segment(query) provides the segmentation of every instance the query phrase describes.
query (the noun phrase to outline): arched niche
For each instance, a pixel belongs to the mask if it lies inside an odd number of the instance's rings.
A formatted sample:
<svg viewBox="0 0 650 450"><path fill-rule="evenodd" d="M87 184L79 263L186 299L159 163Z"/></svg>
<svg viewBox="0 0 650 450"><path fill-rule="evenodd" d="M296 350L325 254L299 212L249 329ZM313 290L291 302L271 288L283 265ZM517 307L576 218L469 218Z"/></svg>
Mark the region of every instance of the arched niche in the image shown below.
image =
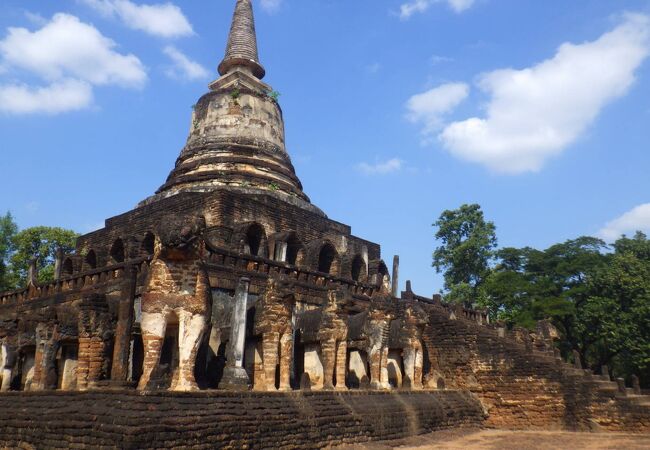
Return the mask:
<svg viewBox="0 0 650 450"><path fill-rule="evenodd" d="M91 249L86 255L84 259L84 264L86 269L88 270L92 270L97 268L98 264L98 260L97 255L95 251Z"/></svg>
<svg viewBox="0 0 650 450"><path fill-rule="evenodd" d="M329 242L325 242L321 247L318 256L317 265L316 269L320 272L334 275L338 275L340 270L340 258L334 246Z"/></svg>
<svg viewBox="0 0 650 450"><path fill-rule="evenodd" d="M351 277L354 281L363 282L367 281L367 266L365 261L362 256L357 254L352 260L351 269Z"/></svg>
<svg viewBox="0 0 650 450"><path fill-rule="evenodd" d="M69 276L73 275L74 271L74 265L72 259L73 258L67 257L63 262L62 268L62 272L63 276Z"/></svg>
<svg viewBox="0 0 650 450"><path fill-rule="evenodd" d="M289 264L299 266L303 264L305 255L305 250L304 246L297 236L295 232L291 232L287 239L286 262Z"/></svg>
<svg viewBox="0 0 650 450"><path fill-rule="evenodd" d="M125 260L125 248L123 240L119 238L114 241L110 251L110 255L112 259L115 263L123 263Z"/></svg>
<svg viewBox="0 0 650 450"><path fill-rule="evenodd" d="M155 241L155 236L152 232L147 232L144 237L141 246L141 252L142 256L149 256L153 255L154 251Z"/></svg>
<svg viewBox="0 0 650 450"><path fill-rule="evenodd" d="M264 227L260 224L256 222L249 222L237 226L232 237L232 245L236 251L243 253L266 258L268 254L268 239Z"/></svg>

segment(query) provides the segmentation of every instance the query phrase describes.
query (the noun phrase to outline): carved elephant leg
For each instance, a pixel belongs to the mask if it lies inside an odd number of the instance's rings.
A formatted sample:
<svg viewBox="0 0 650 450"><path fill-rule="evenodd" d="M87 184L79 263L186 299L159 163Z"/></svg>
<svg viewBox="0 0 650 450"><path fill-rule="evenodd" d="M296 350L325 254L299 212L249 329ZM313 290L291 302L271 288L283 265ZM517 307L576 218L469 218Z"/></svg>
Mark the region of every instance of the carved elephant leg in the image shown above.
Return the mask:
<svg viewBox="0 0 650 450"><path fill-rule="evenodd" d="M370 373L371 387L374 389L379 389L381 386L380 380L381 376L381 369L382 349L378 347L373 347L370 349L369 356Z"/></svg>
<svg viewBox="0 0 650 450"><path fill-rule="evenodd" d="M11 381L12 373L12 369L7 367L4 367L0 373L0 376L2 380L0 386L0 392L5 392L9 390Z"/></svg>
<svg viewBox="0 0 650 450"><path fill-rule="evenodd" d="M423 375L423 354L422 345L417 345L415 353L415 362L413 384L413 388L418 389L422 389L423 385L422 383Z"/></svg>
<svg viewBox="0 0 650 450"><path fill-rule="evenodd" d="M336 389L341 390L347 389L346 385L346 381L347 351L347 344L346 340L338 341L336 357Z"/></svg>
<svg viewBox="0 0 650 450"><path fill-rule="evenodd" d="M291 390L290 378L291 370L291 363L293 352L293 338L291 330L290 330L281 335L280 341L280 390Z"/></svg>
<svg viewBox="0 0 650 450"><path fill-rule="evenodd" d="M390 385L388 379L388 354L389 350L387 347L382 349L381 354L380 378L380 383L381 387L385 389L389 389Z"/></svg>
<svg viewBox="0 0 650 450"><path fill-rule="evenodd" d="M146 312L142 312L141 326L144 351L143 371L138 386L138 390L145 390L149 383L152 373L159 363L166 327L166 320L163 314L159 312L157 313Z"/></svg>
<svg viewBox="0 0 650 450"><path fill-rule="evenodd" d="M1 350L3 357L2 365L0 367L0 392L5 392L10 389L13 367L16 361L15 353L8 345L3 345Z"/></svg>
<svg viewBox="0 0 650 450"><path fill-rule="evenodd" d="M204 315L182 310L178 312L179 322L179 365L175 380L171 387L172 390L179 391L185 391L198 390L198 386L195 377L194 372L196 364L197 354L202 341L206 329L207 321Z"/></svg>
<svg viewBox="0 0 650 450"><path fill-rule="evenodd" d="M336 340L332 337L331 339L327 339L321 342L321 353L323 369L323 377L324 381L323 385L323 389L333 389L334 387L333 381L334 375L336 356Z"/></svg>
<svg viewBox="0 0 650 450"><path fill-rule="evenodd" d="M277 332L268 332L263 334L263 362L266 390L275 392L276 388L275 382L276 378L276 370L278 361L279 333Z"/></svg>
<svg viewBox="0 0 650 450"><path fill-rule="evenodd" d="M410 385L412 387L415 373L415 349L411 347L403 348L404 378L408 377L410 381Z"/></svg>

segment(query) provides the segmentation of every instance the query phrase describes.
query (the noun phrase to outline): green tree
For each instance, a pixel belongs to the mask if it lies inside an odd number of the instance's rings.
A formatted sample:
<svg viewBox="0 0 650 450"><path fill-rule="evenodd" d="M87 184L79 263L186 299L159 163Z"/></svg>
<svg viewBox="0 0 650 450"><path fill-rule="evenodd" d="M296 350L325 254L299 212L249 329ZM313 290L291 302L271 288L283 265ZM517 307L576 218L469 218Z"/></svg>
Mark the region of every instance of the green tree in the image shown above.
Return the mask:
<svg viewBox="0 0 650 450"><path fill-rule="evenodd" d="M496 229L494 223L486 221L480 206L476 204L469 205L465 204L458 209L444 211L439 218L433 225L438 228L435 236L442 244L434 250L432 265L438 273L444 272L445 288L448 292L448 299L454 301L477 302L482 296L482 284L490 269L490 263L494 256L494 250L497 246Z"/></svg>
<svg viewBox="0 0 650 450"><path fill-rule="evenodd" d="M650 242L643 233L638 233L631 239L624 236L614 244L614 253L608 256L607 264L601 267L589 281L587 288L590 296L576 316L575 329L583 338L585 347L584 358L595 368L607 363L617 376L628 377L633 374L639 375L646 383L650 383Z"/></svg>
<svg viewBox="0 0 650 450"><path fill-rule="evenodd" d="M61 228L40 226L24 229L13 236L13 252L10 259L10 265L18 284L22 286L26 283L30 262L35 259L39 273L38 282L47 282L53 280L54 270L54 263L57 250L61 249L67 253L73 252L78 234L73 231Z"/></svg>
<svg viewBox="0 0 650 450"><path fill-rule="evenodd" d="M9 258L13 249L13 239L16 234L18 229L10 212L7 212L4 216L0 217L0 291L8 290L14 287L15 281L11 279L12 272L9 269Z"/></svg>
<svg viewBox="0 0 650 450"><path fill-rule="evenodd" d="M567 354L573 349L578 349L583 356L591 343L577 325L577 318L586 304L591 294L587 281L601 268L607 264L608 258L603 252L607 247L603 241L590 237L581 237L560 244L556 244L543 251L530 248L505 248L497 252L497 264L487 278L485 285L485 302L492 316L505 321L509 324L533 328L538 320L551 319L563 335L563 340L560 347Z"/></svg>

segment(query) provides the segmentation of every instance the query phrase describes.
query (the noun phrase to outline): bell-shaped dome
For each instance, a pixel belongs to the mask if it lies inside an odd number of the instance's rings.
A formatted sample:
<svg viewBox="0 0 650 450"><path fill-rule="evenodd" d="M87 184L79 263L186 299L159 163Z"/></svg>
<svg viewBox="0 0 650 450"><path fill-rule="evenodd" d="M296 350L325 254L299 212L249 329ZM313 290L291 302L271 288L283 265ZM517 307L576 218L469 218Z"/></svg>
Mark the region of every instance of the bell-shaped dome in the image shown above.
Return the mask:
<svg viewBox="0 0 650 450"><path fill-rule="evenodd" d="M189 138L167 180L152 197L142 202L147 203L186 191L205 192L220 189L235 190L251 194L260 193L268 194L321 214L320 210L309 203L309 198L305 195L285 147L285 136L282 112L272 88L259 79L264 75L264 70L258 61L257 46L251 0L238 0L235 11L224 59L219 66L220 78L210 84L210 92L202 96L193 108Z"/></svg>

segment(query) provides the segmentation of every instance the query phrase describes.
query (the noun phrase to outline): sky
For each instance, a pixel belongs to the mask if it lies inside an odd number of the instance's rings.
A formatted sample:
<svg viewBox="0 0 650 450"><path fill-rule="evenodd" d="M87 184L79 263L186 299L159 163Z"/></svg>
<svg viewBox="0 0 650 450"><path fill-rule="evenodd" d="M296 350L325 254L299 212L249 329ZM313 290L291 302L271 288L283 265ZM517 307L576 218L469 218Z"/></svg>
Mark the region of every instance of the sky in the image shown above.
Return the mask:
<svg viewBox="0 0 650 450"><path fill-rule="evenodd" d="M612 242L623 233L650 232L650 63L650 0L254 0L260 58L268 73L264 80L279 92L286 125L287 148L308 196L332 219L351 225L353 234L381 244L384 261L390 264L395 253L401 256L400 282L410 279L417 294L430 295L442 288L442 279L431 266L431 254L437 244L433 224L442 211L477 202L496 227L500 246L542 248L587 234ZM0 212L11 211L21 228L38 225L61 226L85 233L101 227L105 219L130 210L164 182L188 136L192 106L217 76L216 68L223 54L235 0L138 1L134 0L2 0L0 18Z"/></svg>

